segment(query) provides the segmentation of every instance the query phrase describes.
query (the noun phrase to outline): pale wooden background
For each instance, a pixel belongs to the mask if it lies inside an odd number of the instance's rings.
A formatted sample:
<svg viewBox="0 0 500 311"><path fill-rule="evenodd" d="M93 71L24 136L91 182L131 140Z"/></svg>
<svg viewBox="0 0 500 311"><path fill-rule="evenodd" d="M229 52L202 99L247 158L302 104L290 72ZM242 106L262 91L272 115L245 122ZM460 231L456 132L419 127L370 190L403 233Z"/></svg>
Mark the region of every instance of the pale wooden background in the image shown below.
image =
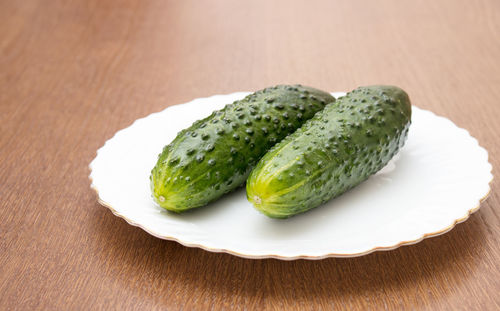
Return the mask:
<svg viewBox="0 0 500 311"><path fill-rule="evenodd" d="M498 181L493 183L491 196L476 214L447 234L389 252L381 252L358 258L309 261L250 260L183 247L177 243L159 240L117 218L97 203L88 178L88 165L104 142L136 119L194 98L230 92L255 90L278 83L301 83L332 91L350 90L360 85L380 83L395 84L407 90L416 106L434 111L470 131L489 152L496 176L500 162L500 121L500 1L484 1L232 1L76 0L72 1L0 0L0 309L84 309L199 309L353 309L496 310L500 309L500 222Z"/></svg>

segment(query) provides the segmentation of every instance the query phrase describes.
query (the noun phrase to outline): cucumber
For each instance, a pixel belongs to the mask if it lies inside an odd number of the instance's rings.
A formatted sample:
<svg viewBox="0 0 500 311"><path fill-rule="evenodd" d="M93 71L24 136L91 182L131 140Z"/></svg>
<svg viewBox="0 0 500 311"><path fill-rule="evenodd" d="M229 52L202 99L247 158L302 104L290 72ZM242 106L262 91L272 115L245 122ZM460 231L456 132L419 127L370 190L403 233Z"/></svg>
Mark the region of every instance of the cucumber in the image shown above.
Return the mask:
<svg viewBox="0 0 500 311"><path fill-rule="evenodd" d="M408 95L396 86L369 86L359 88L338 99L335 104L326 107L295 132L274 146L259 162L249 176L246 187L248 199L257 210L272 218L286 218L314 208L354 187L385 166L403 145L406 139L411 120L411 105Z"/></svg>
<svg viewBox="0 0 500 311"><path fill-rule="evenodd" d="M149 176L153 200L168 211L180 212L205 205L243 184L251 170L262 156L275 144L294 131L328 104L334 102L335 98L325 92L312 88L299 85L280 85L258 91L215 112L206 118L195 122L188 128L181 131L169 145L165 146Z"/></svg>

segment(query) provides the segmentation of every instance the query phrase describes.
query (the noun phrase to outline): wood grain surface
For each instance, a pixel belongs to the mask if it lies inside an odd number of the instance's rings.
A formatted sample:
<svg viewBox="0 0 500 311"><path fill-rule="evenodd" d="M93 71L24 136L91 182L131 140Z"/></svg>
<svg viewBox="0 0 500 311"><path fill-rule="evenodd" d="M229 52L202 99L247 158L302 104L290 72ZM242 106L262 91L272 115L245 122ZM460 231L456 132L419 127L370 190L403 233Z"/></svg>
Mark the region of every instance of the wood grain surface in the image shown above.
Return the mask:
<svg viewBox="0 0 500 311"><path fill-rule="evenodd" d="M470 131L489 152L494 175L499 175L500 160L500 1L445 0L441 1L280 1L50 0L0 1L0 309L37 310L163 310L231 310L322 310L337 309L364 310L500 310L500 185L494 180L490 197L472 217L448 233L411 246L351 259L328 259L317 261L250 260L181 246L175 242L159 240L120 219L99 204L90 186L88 165L106 140L136 119L186 101L215 94L254 90L278 83L300 83L332 91L342 91L369 84L396 84L407 90L416 106L436 112Z"/></svg>

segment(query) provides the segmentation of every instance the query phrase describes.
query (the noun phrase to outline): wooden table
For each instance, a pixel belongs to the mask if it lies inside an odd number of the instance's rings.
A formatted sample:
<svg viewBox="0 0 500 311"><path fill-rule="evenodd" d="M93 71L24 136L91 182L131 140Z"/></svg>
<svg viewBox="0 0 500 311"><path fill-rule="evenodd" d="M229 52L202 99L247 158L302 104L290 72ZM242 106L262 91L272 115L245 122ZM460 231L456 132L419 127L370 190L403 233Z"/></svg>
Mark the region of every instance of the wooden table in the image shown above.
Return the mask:
<svg viewBox="0 0 500 311"><path fill-rule="evenodd" d="M130 125L135 119L194 98L238 91L256 90L277 83L301 83L332 91L349 90L363 84L396 84L408 91L415 105L447 117L470 131L489 152L496 176L500 165L500 1L495 1L251 1L76 0L72 1L0 0L0 310L156 309L181 310L230 309L354 309L500 310L500 185L493 181L491 195L476 214L445 235L387 252L380 252L357 258L308 261L251 260L184 247L175 242L160 240L128 224L97 203L96 195L90 188L88 163L95 157L96 150L118 130Z"/></svg>

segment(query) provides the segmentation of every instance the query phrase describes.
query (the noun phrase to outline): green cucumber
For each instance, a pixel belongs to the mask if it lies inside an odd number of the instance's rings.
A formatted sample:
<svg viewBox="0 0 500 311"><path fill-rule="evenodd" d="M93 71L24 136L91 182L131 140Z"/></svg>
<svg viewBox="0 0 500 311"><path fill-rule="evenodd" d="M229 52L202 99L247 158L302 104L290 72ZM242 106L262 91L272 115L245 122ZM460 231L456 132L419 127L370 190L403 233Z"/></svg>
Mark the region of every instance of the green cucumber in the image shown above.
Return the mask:
<svg viewBox="0 0 500 311"><path fill-rule="evenodd" d="M188 128L181 131L169 145L165 146L150 176L152 195L155 202L165 209L176 212L180 212L205 205L243 184L251 170L262 156L275 144L294 131L328 104L334 102L335 98L323 91L299 85L280 85L258 91L215 112L206 118L195 122Z"/></svg>
<svg viewBox="0 0 500 311"><path fill-rule="evenodd" d="M272 218L286 218L314 208L354 187L385 166L403 145L406 139L411 120L411 105L408 95L398 87L390 86L369 86L359 88L338 99L335 104L326 107L295 132L274 146L259 162L249 176L246 187L248 200L261 212Z"/></svg>

